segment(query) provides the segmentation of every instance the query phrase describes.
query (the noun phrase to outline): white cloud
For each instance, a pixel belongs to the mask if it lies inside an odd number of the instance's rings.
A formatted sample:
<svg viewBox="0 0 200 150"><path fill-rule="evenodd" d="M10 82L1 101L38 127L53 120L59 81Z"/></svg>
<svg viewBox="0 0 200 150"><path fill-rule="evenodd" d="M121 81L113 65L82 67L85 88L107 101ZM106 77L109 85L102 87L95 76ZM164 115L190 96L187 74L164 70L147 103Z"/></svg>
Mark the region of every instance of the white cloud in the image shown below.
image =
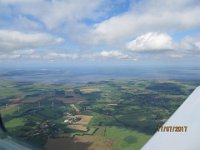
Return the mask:
<svg viewBox="0 0 200 150"><path fill-rule="evenodd" d="M180 44L180 48L188 50L200 50L200 36L192 36L194 37L190 36L188 36L184 38L179 44Z"/></svg>
<svg viewBox="0 0 200 150"><path fill-rule="evenodd" d="M34 59L40 59L42 56L38 54L33 54L29 56L31 57L29 58Z"/></svg>
<svg viewBox="0 0 200 150"><path fill-rule="evenodd" d="M164 33L149 32L151 33L147 33L138 37L134 40L130 41L127 45L127 47L129 50L136 51L143 51L162 50L171 49L173 48L172 39L168 34Z"/></svg>
<svg viewBox="0 0 200 150"><path fill-rule="evenodd" d="M56 44L63 42L63 39L61 38L54 37L48 34L42 33L27 33L11 30L0 30L0 51L5 51L12 50L10 51L21 49L25 49L36 48L49 45Z"/></svg>
<svg viewBox="0 0 200 150"><path fill-rule="evenodd" d="M98 54L96 54L102 57L109 58L125 58L123 59L128 58L128 55L122 53L122 52L116 50L114 51L102 51Z"/></svg>
<svg viewBox="0 0 200 150"><path fill-rule="evenodd" d="M181 0L177 1L169 0L164 1L156 0L146 0L139 2L132 7L129 11L119 15L110 18L95 25L92 31L92 35L95 43L100 43L105 42L113 44L117 41L122 41L127 38L134 37L143 34L147 32L171 32L199 28L200 26L200 20L198 19L200 15L200 3L196 0L185 0L181 1Z"/></svg>
<svg viewBox="0 0 200 150"><path fill-rule="evenodd" d="M71 23L76 23L81 20L87 18L95 18L99 16L99 14L97 11L103 0L83 0L85 1L79 0L32 0L28 1L24 0L11 0L5 1L7 0L0 0L0 4L4 5L13 4L18 8L19 13L30 15L34 16L42 22L50 29L54 28L64 23L68 23L73 24Z"/></svg>
<svg viewBox="0 0 200 150"><path fill-rule="evenodd" d="M185 56L182 54L171 54L170 57L173 58L183 58Z"/></svg>
<svg viewBox="0 0 200 150"><path fill-rule="evenodd" d="M35 58L33 59L37 58L41 58L40 54L37 53L36 50L32 49L28 49L24 50L19 50L11 51L6 53L4 52L0 52L0 59L5 59L3 60L10 59L14 59L23 58L21 57L26 58Z"/></svg>
<svg viewBox="0 0 200 150"><path fill-rule="evenodd" d="M174 58L183 58L187 57L200 56L200 36L188 36L184 38L180 41L174 41L171 36L165 33L150 32L139 36L135 39L131 41L126 44L126 48L130 51L128 52L132 52L135 54L134 52L138 52L136 53L141 55L139 56L149 56L157 58L169 57Z"/></svg>
<svg viewBox="0 0 200 150"><path fill-rule="evenodd" d="M12 52L13 54L24 55L31 55L35 53L35 50L33 49L28 49L26 50L17 50Z"/></svg>
<svg viewBox="0 0 200 150"><path fill-rule="evenodd" d="M47 53L44 57L46 59L77 59L79 57L78 54L74 53L73 54L71 53L57 52L51 52Z"/></svg>
<svg viewBox="0 0 200 150"><path fill-rule="evenodd" d="M41 58L49 60L57 60L61 59L66 60L77 60L75 59L82 60L93 60L110 59L121 59L136 60L136 58L132 57L132 55L129 56L129 55L122 52L123 51L113 50L109 51L105 50L103 51L97 52L93 52L77 53L60 52L54 51L48 52L44 54L43 54Z"/></svg>
<svg viewBox="0 0 200 150"><path fill-rule="evenodd" d="M20 55L18 54L0 54L0 59L2 60L15 59L20 57Z"/></svg>

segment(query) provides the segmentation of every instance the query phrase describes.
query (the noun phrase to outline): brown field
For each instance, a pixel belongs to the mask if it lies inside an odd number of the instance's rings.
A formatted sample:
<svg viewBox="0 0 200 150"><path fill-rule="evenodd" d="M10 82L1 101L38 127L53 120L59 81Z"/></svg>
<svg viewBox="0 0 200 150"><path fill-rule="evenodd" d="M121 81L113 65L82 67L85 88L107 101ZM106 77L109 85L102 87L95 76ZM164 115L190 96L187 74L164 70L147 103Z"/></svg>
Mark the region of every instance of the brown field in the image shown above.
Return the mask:
<svg viewBox="0 0 200 150"><path fill-rule="evenodd" d="M88 130L87 127L88 124L91 120L93 116L81 115L77 115L73 116L69 116L71 117L67 116L67 118L81 118L81 120L77 122L75 122L70 125L68 125L68 129L69 128L82 131L87 131Z"/></svg>
<svg viewBox="0 0 200 150"><path fill-rule="evenodd" d="M81 92L85 94L96 92L100 92L100 89L96 88L84 88L80 89Z"/></svg>
<svg viewBox="0 0 200 150"><path fill-rule="evenodd" d="M4 106L0 107L0 110L7 110L11 108L15 108L18 104L10 104L12 105L8 105L7 107Z"/></svg>
<svg viewBox="0 0 200 150"><path fill-rule="evenodd" d="M47 150L111 150L112 148L112 140L104 137L96 136L84 135L86 136L77 136L73 138L63 138L53 139L49 139L46 144L45 147Z"/></svg>
<svg viewBox="0 0 200 150"><path fill-rule="evenodd" d="M94 116L81 115L76 115L76 117L80 117L82 119L77 123L80 124L87 125L91 120L93 117Z"/></svg>
<svg viewBox="0 0 200 150"><path fill-rule="evenodd" d="M23 103L28 103L26 104L30 103L34 103L42 100L44 97L40 96L36 96L38 97L32 97L24 98Z"/></svg>
<svg viewBox="0 0 200 150"><path fill-rule="evenodd" d="M14 99L10 99L9 101L15 103L22 101L23 98L12 98Z"/></svg>
<svg viewBox="0 0 200 150"><path fill-rule="evenodd" d="M79 125L78 124L74 125L68 125L68 128L81 131L88 131L87 127L83 125Z"/></svg>

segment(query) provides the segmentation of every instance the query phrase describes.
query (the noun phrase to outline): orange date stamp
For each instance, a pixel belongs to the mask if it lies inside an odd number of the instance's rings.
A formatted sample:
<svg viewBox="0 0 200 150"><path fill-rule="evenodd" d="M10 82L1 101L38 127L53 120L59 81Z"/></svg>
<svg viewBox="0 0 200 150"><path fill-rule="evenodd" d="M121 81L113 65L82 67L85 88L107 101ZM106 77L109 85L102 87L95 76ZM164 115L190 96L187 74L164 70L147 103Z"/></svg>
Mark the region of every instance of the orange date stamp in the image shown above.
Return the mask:
<svg viewBox="0 0 200 150"><path fill-rule="evenodd" d="M158 132L187 132L188 127L186 126L162 126L158 128Z"/></svg>

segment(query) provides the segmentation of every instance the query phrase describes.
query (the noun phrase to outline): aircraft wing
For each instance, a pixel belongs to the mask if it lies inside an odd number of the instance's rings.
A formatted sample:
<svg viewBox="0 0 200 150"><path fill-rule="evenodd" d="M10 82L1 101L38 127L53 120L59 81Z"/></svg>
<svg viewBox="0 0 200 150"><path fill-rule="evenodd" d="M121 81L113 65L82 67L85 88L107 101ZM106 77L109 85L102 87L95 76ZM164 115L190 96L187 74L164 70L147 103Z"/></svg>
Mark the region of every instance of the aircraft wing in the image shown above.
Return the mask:
<svg viewBox="0 0 200 150"><path fill-rule="evenodd" d="M7 134L6 130L3 123L1 116L1 113L0 116L0 150L39 150L37 147L37 149L32 147L32 149L30 145L20 142L14 139L8 135Z"/></svg>
<svg viewBox="0 0 200 150"><path fill-rule="evenodd" d="M14 140L10 138L6 138L4 139L0 139L0 150L33 150L30 148L26 147L21 144L17 143L18 142L12 141Z"/></svg>
<svg viewBox="0 0 200 150"><path fill-rule="evenodd" d="M200 150L200 87L199 87L194 90L194 91L185 101L175 112L167 121L156 133L143 147L142 150Z"/></svg>

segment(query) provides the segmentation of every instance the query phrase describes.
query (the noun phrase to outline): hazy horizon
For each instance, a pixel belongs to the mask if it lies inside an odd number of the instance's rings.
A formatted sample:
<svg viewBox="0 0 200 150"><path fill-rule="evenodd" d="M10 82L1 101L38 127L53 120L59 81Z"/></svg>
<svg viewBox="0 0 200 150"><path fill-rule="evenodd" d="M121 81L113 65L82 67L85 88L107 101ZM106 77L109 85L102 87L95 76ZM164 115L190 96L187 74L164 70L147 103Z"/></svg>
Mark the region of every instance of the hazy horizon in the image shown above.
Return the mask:
<svg viewBox="0 0 200 150"><path fill-rule="evenodd" d="M81 66L78 65L74 66L53 66L49 67L45 66L35 67L6 67L0 70L0 78L5 79L19 81L27 81L40 82L57 83L61 84L68 83L83 83L108 80L128 79L139 80L199 80L200 78L199 73L200 75L200 67L192 67L188 66L180 67L165 66L165 67L158 66L154 66L150 67L150 66L145 67L137 66Z"/></svg>

